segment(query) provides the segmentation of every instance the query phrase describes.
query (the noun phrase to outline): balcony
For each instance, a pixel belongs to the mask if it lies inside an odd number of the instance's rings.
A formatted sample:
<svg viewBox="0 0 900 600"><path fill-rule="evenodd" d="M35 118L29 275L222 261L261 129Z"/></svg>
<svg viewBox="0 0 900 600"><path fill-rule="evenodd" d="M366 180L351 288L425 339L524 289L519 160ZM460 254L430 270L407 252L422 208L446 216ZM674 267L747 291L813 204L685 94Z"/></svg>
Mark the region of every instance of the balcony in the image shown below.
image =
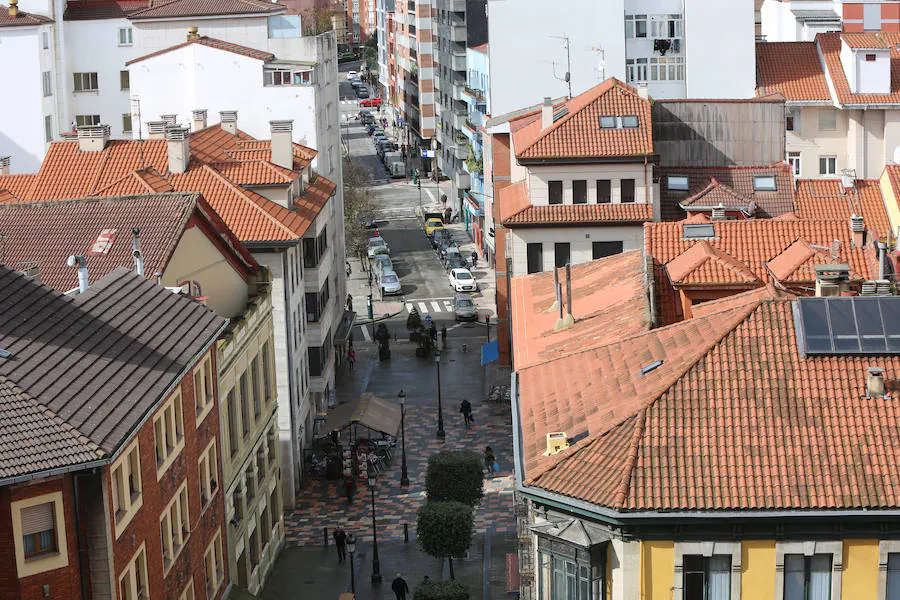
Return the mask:
<svg viewBox="0 0 900 600"><path fill-rule="evenodd" d="M465 43L467 40L467 34L466 27L463 23L462 25L456 24L451 24L450 29L450 40L453 42L460 42Z"/></svg>
<svg viewBox="0 0 900 600"><path fill-rule="evenodd" d="M451 56L450 66L453 71L465 72L467 67L466 64L466 57L465 53L460 53L454 52Z"/></svg>
<svg viewBox="0 0 900 600"><path fill-rule="evenodd" d="M461 141L458 137L456 145L453 150L453 155L458 159L464 161L469 157L470 151L468 145L468 141L464 136Z"/></svg>
<svg viewBox="0 0 900 600"><path fill-rule="evenodd" d="M414 1L412 0L408 0L407 7L408 12L414 14L416 10L416 5Z"/></svg>
<svg viewBox="0 0 900 600"><path fill-rule="evenodd" d="M469 189L471 186L471 181L469 173L462 171L455 171L453 178L455 185L457 189Z"/></svg>

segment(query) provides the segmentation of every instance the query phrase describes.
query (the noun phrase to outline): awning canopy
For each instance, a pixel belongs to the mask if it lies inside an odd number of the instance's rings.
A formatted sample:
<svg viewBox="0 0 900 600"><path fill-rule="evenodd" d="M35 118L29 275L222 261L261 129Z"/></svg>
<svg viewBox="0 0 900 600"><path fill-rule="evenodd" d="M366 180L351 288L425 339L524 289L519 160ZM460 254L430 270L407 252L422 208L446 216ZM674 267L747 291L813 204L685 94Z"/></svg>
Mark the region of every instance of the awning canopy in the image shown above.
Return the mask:
<svg viewBox="0 0 900 600"><path fill-rule="evenodd" d="M322 433L327 435L336 430L341 430L354 425L360 425L379 432L396 437L399 430L401 418L401 411L399 406L379 398L370 393L364 393L354 400L338 406L328 413Z"/></svg>

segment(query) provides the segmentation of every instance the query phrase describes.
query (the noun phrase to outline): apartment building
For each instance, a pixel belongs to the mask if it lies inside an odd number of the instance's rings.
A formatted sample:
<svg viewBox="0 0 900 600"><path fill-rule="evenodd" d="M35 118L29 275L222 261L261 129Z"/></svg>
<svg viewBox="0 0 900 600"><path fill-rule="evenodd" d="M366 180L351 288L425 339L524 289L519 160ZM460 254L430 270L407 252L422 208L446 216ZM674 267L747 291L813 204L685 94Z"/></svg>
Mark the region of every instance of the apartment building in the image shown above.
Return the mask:
<svg viewBox="0 0 900 600"><path fill-rule="evenodd" d="M375 0L375 28L377 35L378 90L376 94L387 102L394 103L395 94L392 88L396 86L395 40L393 30L393 16L397 0Z"/></svg>
<svg viewBox="0 0 900 600"><path fill-rule="evenodd" d="M393 15L393 37L396 68L396 102L392 104L396 118L405 128L405 140L408 146L427 151L432 150L432 140L436 134L436 128L435 55L437 51L437 15L431 3L417 0L395 3ZM431 170L433 166L430 159L425 161L426 170ZM387 38L391 40L391 30Z"/></svg>
<svg viewBox="0 0 900 600"><path fill-rule="evenodd" d="M467 113L462 132L467 141L468 155L461 165L469 176L470 188L463 196L463 210L461 216L467 232L484 255L489 264L494 265L494 239L490 232L493 227L492 210L492 200L485 192L484 157L484 126L491 110L488 95L490 75L487 43L466 49L467 82L463 92Z"/></svg>
<svg viewBox="0 0 900 600"><path fill-rule="evenodd" d="M817 34L842 30L843 0L763 0L759 10L760 28L760 36L763 41L777 42L814 41ZM864 5L858 2L852 2L847 5L864 6L871 6L867 9L863 8L869 19L869 27L873 25L872 21L873 13L881 10L880 2L874 2ZM849 12L857 12L854 8ZM876 30L882 29L879 25Z"/></svg>
<svg viewBox="0 0 900 600"><path fill-rule="evenodd" d="M211 378L212 397L202 398L194 387L195 373L209 363L215 369L214 346L228 321L192 299L176 294L126 269L116 269L76 295L64 295L7 266L0 266L0 346L5 350L0 369L5 390L3 464L1 496L4 551L0 582L4 598L61 597L119 598L125 600L152 597L220 599L228 582L223 501L215 482L222 480L217 458L218 423L215 378Z"/></svg>
<svg viewBox="0 0 900 600"><path fill-rule="evenodd" d="M57 172L73 173L66 186L72 196L104 196L146 193L150 190L199 191L238 239L270 273L274 344L272 348L275 372L287 375L276 380L283 505L292 505L303 475L303 452L313 441L315 417L326 412L334 385L336 362L341 359L352 316L344 313L340 301L345 293L342 216L335 183L311 170L316 151L291 142L290 121L274 121L271 141L252 138L238 128L238 114L229 110L221 123L205 127L205 111L197 111L194 133L172 120L163 123L148 140L109 140L107 128L79 128L77 140L53 143L40 172L30 176L10 176L1 179L0 188L22 201L40 201L58 198Z"/></svg>

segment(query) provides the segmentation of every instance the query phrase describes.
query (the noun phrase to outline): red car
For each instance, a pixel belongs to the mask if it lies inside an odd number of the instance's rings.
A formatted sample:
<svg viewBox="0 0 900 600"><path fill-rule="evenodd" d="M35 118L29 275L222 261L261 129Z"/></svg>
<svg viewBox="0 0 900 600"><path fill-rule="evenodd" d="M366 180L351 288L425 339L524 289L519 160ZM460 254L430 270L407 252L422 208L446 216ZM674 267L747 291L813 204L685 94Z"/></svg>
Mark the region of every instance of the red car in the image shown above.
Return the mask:
<svg viewBox="0 0 900 600"><path fill-rule="evenodd" d="M364 107L377 107L382 104L382 100L376 96L371 98L364 99L359 102L359 106Z"/></svg>

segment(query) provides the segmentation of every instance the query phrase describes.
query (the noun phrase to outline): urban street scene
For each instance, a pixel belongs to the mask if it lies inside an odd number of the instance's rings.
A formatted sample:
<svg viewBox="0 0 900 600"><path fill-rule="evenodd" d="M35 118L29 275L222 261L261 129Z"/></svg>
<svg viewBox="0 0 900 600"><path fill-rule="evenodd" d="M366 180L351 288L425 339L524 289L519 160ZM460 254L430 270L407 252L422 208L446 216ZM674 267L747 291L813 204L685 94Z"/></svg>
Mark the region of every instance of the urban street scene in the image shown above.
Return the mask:
<svg viewBox="0 0 900 600"><path fill-rule="evenodd" d="M0 543L0 600L895 600L900 595L900 0L566 0L551 7L525 0L0 0L0 66L9 74L0 112Z"/></svg>

